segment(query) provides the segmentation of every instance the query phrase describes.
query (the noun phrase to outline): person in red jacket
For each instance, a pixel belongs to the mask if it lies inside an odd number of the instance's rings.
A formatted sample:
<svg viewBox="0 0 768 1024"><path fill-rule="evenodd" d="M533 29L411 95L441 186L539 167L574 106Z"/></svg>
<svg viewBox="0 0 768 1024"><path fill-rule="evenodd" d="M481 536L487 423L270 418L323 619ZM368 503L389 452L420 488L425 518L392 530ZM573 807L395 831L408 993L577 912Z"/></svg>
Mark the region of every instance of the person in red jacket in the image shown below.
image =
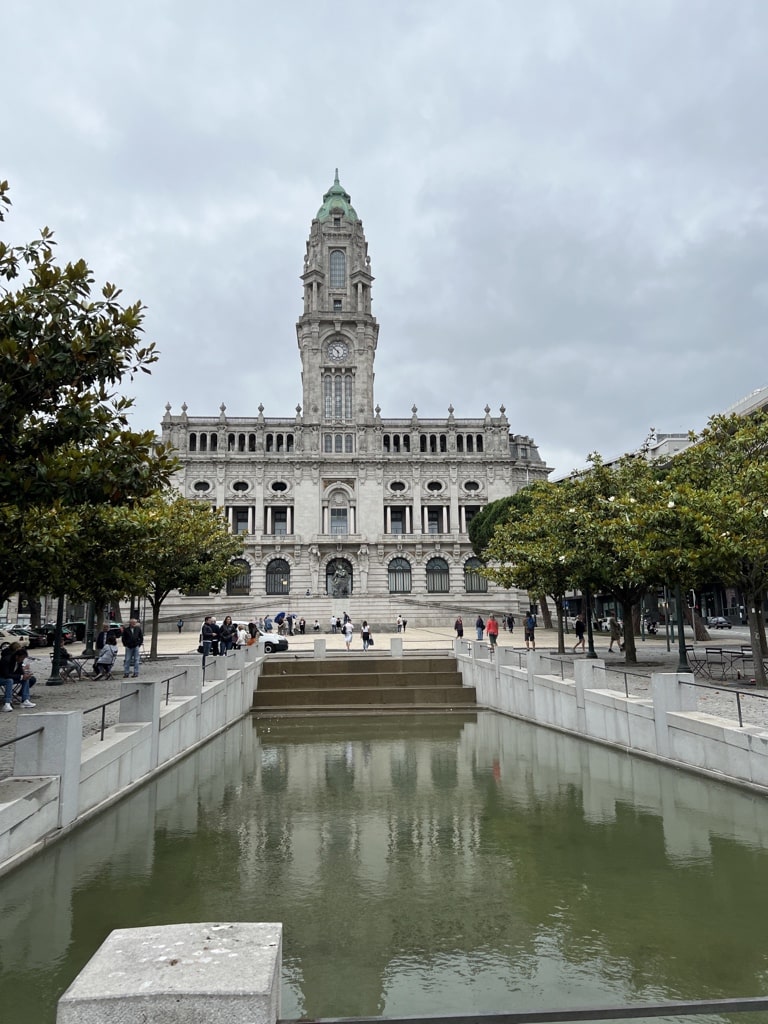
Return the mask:
<svg viewBox="0 0 768 1024"><path fill-rule="evenodd" d="M493 614L491 613L486 624L486 631L489 643L492 649L496 646L499 630L499 626L498 622Z"/></svg>

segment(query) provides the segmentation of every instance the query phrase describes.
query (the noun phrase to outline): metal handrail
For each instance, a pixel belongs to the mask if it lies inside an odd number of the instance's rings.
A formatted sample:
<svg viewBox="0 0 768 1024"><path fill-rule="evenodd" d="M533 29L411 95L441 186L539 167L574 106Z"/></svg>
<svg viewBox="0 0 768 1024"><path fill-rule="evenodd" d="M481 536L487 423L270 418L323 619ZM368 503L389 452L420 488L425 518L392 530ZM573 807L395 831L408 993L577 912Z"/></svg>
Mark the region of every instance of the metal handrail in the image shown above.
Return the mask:
<svg viewBox="0 0 768 1024"><path fill-rule="evenodd" d="M129 698L139 693L139 689L136 689L135 691L110 700L94 707L83 710L83 715L93 712L101 709L102 712L100 738L100 742L104 740L106 707L112 704Z"/></svg>
<svg viewBox="0 0 768 1024"><path fill-rule="evenodd" d="M3 741L0 745L1 748L11 745L25 738L44 732L44 726L40 726L40 727L27 733L19 735L9 740Z"/></svg>
<svg viewBox="0 0 768 1024"><path fill-rule="evenodd" d="M571 1009L532 1010L509 1013L477 1013L469 1015L431 1015L399 1017L312 1018L312 1024L545 1024L551 1022L587 1021L596 1020L621 1020L634 1018L751 1012L768 1010L768 996L725 999L663 1002L657 1003ZM280 1019L276 1024L300 1024L298 1019ZM302 1018L301 1024L306 1024L306 1018Z"/></svg>
<svg viewBox="0 0 768 1024"><path fill-rule="evenodd" d="M739 726L743 728L742 708L740 699L741 695L759 699L768 699L768 693L763 693L754 691L728 687L724 690L723 685L701 683L695 680L691 682L686 682L686 685L713 690L720 692L726 692L733 693L736 697Z"/></svg>
<svg viewBox="0 0 768 1024"><path fill-rule="evenodd" d="M186 676L186 671L184 671L171 676L166 679L161 681L161 685L165 684L166 688L165 701L166 707L169 703L170 699L170 685L173 680L182 676Z"/></svg>

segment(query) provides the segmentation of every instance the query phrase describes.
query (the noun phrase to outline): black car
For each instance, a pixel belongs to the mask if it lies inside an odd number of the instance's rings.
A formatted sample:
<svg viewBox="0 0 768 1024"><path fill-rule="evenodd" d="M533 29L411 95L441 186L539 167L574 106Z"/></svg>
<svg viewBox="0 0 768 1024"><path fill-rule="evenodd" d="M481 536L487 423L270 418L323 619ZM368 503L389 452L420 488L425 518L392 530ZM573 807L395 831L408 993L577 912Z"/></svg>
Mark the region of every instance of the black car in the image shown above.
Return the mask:
<svg viewBox="0 0 768 1024"><path fill-rule="evenodd" d="M732 624L727 619L721 616L710 617L707 621L708 627L719 629L732 629Z"/></svg>
<svg viewBox="0 0 768 1024"><path fill-rule="evenodd" d="M40 627L39 630L45 637L47 646L52 646L54 642L56 628L54 624L48 623ZM76 638L74 630L69 629L64 626L61 634L62 638L66 644L74 642Z"/></svg>

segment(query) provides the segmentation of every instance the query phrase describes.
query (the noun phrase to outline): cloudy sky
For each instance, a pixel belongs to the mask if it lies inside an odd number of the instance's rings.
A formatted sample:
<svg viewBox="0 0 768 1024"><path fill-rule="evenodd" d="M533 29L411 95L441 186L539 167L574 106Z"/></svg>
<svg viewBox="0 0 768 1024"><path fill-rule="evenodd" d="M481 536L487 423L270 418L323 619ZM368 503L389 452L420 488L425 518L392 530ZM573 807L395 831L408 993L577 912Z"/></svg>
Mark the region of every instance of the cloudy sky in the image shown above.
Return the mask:
<svg viewBox="0 0 768 1024"><path fill-rule="evenodd" d="M131 4L90 0L10 0L3 10L0 50L6 85L0 139L0 177L9 179L14 206L3 227L4 240L21 243L47 224L57 233L60 259L85 257L99 282L110 280L147 305L146 334L162 352L152 376L135 383L135 427L158 428L166 403L197 416L216 412L223 401L231 415L291 415L302 396L295 323L302 310L300 275L310 225L337 168L366 229L374 276L373 307L380 324L375 393L384 417L409 415L414 403L422 416L480 416L505 404L512 431L532 435L555 474L566 473L595 449L607 456L638 446L651 428L666 432L693 430L768 380L765 355L768 314L768 131L768 2L755 0L284 0L282 4L236 0L132 0Z"/></svg>

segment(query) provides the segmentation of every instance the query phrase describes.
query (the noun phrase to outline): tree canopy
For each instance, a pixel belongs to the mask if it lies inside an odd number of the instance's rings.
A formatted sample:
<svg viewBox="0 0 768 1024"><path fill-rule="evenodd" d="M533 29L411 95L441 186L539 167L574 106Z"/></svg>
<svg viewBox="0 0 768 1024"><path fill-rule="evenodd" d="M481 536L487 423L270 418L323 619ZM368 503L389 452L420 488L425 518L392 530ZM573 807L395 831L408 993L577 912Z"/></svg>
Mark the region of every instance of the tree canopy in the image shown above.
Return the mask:
<svg viewBox="0 0 768 1024"><path fill-rule="evenodd" d="M134 401L119 393L122 381L148 369L158 359L154 344L141 343L144 308L139 302L124 306L119 288L108 282L96 291L93 274L83 259L61 266L55 260L55 242L49 228L43 228L38 239L15 247L0 241L0 437L0 520L6 551L12 552L0 569L0 600L17 590L38 587L59 593L66 556L66 531L57 522L61 517L73 531L78 528L72 511L98 505L129 505L168 483L177 461L155 441L154 431L131 431L127 418ZM0 222L10 204L7 181L0 183Z"/></svg>

